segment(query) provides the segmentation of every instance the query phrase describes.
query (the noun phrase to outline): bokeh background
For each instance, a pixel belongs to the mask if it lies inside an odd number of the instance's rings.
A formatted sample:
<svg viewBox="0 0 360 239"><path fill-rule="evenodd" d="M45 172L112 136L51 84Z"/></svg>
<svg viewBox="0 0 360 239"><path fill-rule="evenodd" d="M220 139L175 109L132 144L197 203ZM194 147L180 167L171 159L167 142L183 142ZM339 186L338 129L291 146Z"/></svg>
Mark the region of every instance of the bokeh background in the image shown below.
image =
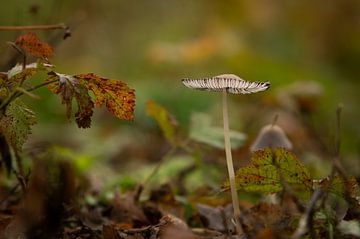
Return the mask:
<svg viewBox="0 0 360 239"><path fill-rule="evenodd" d="M124 81L136 90L136 118L134 122L120 121L105 110L97 110L91 129L77 129L74 122L69 123L65 116L65 109L58 98L45 89L38 90L41 101L25 97L24 101L33 108L38 117L38 123L35 127L27 145L29 151L43 144L56 144L62 153L74 159L80 170L92 174L100 185L113 176L123 182L134 178L138 171L152 167L170 149L155 121L146 115L146 102L151 99L164 106L176 119L185 136L192 128L191 123L195 113L205 113L213 125L221 127L221 96L214 93L192 91L182 86L180 79L186 77L198 78L232 72L249 81L271 81L271 87L269 91L253 95L230 95L230 127L245 134L247 138L235 152L236 166L241 165L248 149L261 127L272 122L274 115L279 114L278 124L283 127L294 145L294 149L314 170L319 178L330 172L329 160L334 154L334 137L336 133L336 109L340 103L343 107L341 122L341 154L346 167L351 174L359 177L360 130L359 85L360 41L360 0L298 1L282 1L268 0L250 1L230 0L226 1L144 0L133 1L115 0L98 1L94 0L42 0L12 0L2 4L0 11L0 25L38 25L64 23L71 27L72 37L62 41L63 30L37 32L42 39L51 43L56 49L52 62L58 72L72 74L93 72L100 75ZM15 54L5 41L13 41L23 32L9 31L0 31L0 71L8 71L9 59ZM174 171L190 159L180 159L172 166Z"/></svg>

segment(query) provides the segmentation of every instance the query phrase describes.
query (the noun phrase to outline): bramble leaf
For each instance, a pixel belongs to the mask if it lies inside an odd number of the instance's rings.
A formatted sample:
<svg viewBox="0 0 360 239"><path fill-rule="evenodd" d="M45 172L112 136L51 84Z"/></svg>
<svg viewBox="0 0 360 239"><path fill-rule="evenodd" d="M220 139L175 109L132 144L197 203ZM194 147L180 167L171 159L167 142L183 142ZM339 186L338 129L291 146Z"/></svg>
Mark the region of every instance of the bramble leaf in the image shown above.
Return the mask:
<svg viewBox="0 0 360 239"><path fill-rule="evenodd" d="M120 119L133 120L134 118L135 94L135 90L130 88L127 84L121 81L117 80L107 79L96 75L92 73L84 74L75 75L74 78L78 79L80 83L84 85L87 89L93 92L95 97L95 106L98 107L105 105L109 111Z"/></svg>
<svg viewBox="0 0 360 239"><path fill-rule="evenodd" d="M157 104L152 100L149 100L146 104L146 108L147 114L151 117L155 119L164 135L167 140L172 144L176 144L176 136L178 124L174 116L169 113L165 108Z"/></svg>
<svg viewBox="0 0 360 239"><path fill-rule="evenodd" d="M80 84L78 80L72 76L58 73L52 72L51 77L46 80L50 82L57 79L57 81L48 85L48 89L54 93L61 95L62 103L66 105L66 114L68 119L70 119L72 114L72 101L74 97L77 102L78 110L75 114L76 121L79 128L86 128L90 127L91 123L91 117L93 114L93 109L94 105L89 95L86 87Z"/></svg>
<svg viewBox="0 0 360 239"><path fill-rule="evenodd" d="M19 36L15 42L15 44L33 56L46 59L51 57L53 54L53 48L48 44L40 40L35 33L30 32L23 35Z"/></svg>
<svg viewBox="0 0 360 239"><path fill-rule="evenodd" d="M277 148L272 150L269 148L265 148L267 149L255 151L251 159L251 165L239 169L236 174L236 182L237 188L247 191L255 191L265 193L273 193L281 191L283 188L282 183L282 179L296 192L303 196L310 193L312 189L312 180L308 171L304 164L290 152L283 148ZM225 189L229 188L228 182L224 186Z"/></svg>
<svg viewBox="0 0 360 239"><path fill-rule="evenodd" d="M17 151L21 151L22 147L31 131L31 126L36 123L36 119L34 113L29 109L26 106L21 100L17 99L12 102L6 109L5 113L0 119L0 131L10 145Z"/></svg>
<svg viewBox="0 0 360 239"><path fill-rule="evenodd" d="M70 119L72 114L72 100L75 98L79 110L75 113L75 117L78 127L82 128L86 128L90 127L94 105L100 107L105 104L108 110L120 119L132 120L134 116L134 107L135 97L134 90L129 88L126 84L120 81L102 78L93 74L84 74L72 76L53 72L51 72L47 82L53 82L48 85L48 89L54 93L61 95L62 103L66 105L67 118ZM95 104L89 94L89 90L93 92L95 97Z"/></svg>

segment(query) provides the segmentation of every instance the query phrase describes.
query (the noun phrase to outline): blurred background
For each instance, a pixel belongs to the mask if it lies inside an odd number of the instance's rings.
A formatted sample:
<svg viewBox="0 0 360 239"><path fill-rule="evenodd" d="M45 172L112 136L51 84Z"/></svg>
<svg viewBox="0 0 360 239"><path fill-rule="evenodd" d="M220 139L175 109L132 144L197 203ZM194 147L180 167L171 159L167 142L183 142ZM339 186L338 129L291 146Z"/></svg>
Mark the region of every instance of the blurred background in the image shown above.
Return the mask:
<svg viewBox="0 0 360 239"><path fill-rule="evenodd" d="M295 152L314 170L314 177L325 177L330 171L330 159L334 156L336 128L336 107L342 105L341 126L341 154L348 171L355 176L360 176L359 156L360 150L359 66L360 58L360 0L300 1L276 1L270 0L248 1L232 0L226 1L144 0L134 1L112 0L103 1L89 0L72 1L68 0L12 0L0 8L1 25L39 25L65 23L71 28L72 36L62 41L63 30L37 32L40 37L55 47L55 56L51 61L59 73L74 74L93 72L109 78L122 80L136 90L136 119L132 122L120 121L104 109L97 110L90 129L77 129L75 122L69 123L65 116L65 109L61 104L59 97L53 95L45 88L37 91L42 100L36 100L24 97L24 101L33 108L39 119L26 146L28 151L45 144L57 145L59 152L74 160L79 170L91 175L100 188L109 183L120 184L132 183L150 172L155 165L171 146L165 139L155 121L146 115L146 102L151 99L168 110L177 121L182 134L189 138L199 121L199 113L214 126L222 127L221 95L214 93L195 91L186 88L180 83L183 77L199 78L228 73L233 73L248 81L271 81L271 87L268 91L253 95L229 95L230 128L246 136L234 151L234 159L237 166L246 164L248 157L248 149L262 127L272 122L275 115L279 115L277 123L282 127L293 143ZM15 52L5 43L14 40L24 32L12 31L0 31L0 71L8 71L9 60ZM193 159L182 156L169 164L166 172L169 176L180 167L184 167ZM223 159L223 152L219 149L214 149L208 144L207 153ZM219 182L225 178L225 170L218 174Z"/></svg>

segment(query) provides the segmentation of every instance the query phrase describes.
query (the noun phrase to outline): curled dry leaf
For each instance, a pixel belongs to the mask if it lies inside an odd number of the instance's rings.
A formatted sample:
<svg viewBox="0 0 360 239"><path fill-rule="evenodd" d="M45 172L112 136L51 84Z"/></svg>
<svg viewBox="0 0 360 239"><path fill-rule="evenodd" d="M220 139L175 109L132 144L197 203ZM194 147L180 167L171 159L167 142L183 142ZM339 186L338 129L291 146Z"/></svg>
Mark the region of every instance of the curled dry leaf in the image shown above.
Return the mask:
<svg viewBox="0 0 360 239"><path fill-rule="evenodd" d="M36 57L47 59L51 57L53 54L53 49L50 45L45 42L41 41L35 33L30 32L20 36L16 39L15 44L20 47L28 53Z"/></svg>

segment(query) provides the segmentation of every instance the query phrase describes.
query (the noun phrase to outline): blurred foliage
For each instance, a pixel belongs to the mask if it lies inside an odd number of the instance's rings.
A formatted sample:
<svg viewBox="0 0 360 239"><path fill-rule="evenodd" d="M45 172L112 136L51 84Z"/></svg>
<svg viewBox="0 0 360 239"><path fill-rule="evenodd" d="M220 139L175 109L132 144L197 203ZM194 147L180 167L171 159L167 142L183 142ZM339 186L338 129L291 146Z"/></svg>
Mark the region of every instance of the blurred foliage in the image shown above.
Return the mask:
<svg viewBox="0 0 360 239"><path fill-rule="evenodd" d="M123 81L136 91L135 121L131 122L120 121L104 110L94 112L91 129L83 130L68 122L59 99L43 88L34 92L41 100L25 94L21 100L36 113L38 124L34 126L24 149L26 157L23 164L27 170L40 149L55 145L52 149L59 158L71 161L84 184L88 183L91 187L84 187L85 201L92 206L107 202L125 200L138 211L138 205L128 198L118 198L115 189L122 191L135 189L137 183L142 183L161 165L145 191L151 195L150 188L168 183L177 190L175 194L166 190L165 197L171 197L171 206L181 204L189 211L177 210L178 215L184 214L191 225L199 225L199 219L193 219L191 203L225 206L219 209L205 209L211 212L226 211L225 204L230 200L224 195L218 198L214 196L225 177L225 162L222 147L220 95L189 91L181 85L180 79L186 77L198 78L232 72L249 81L271 81L271 89L262 95L229 96L230 126L233 131L234 157L236 168L249 163L249 148L261 126L271 123L275 114L279 115L278 125L282 127L293 145L294 153L302 161L312 178L321 178L331 173L331 161L336 151L336 130L335 109L340 103L343 107L340 127L341 159L347 172L358 180L360 176L360 127L358 121L360 116L358 90L360 86L358 65L360 58L360 0L300 1L247 1L241 0L219 1L164 1L86 0L72 1L16 0L6 2L6 7L0 7L1 25L43 25L63 22L71 27L72 36L63 41L63 30L35 32L55 49L53 63L59 71L72 75L87 71ZM15 40L26 31L0 31L0 72L6 72L17 81L24 77L18 71L20 66L13 68L22 58L6 42ZM249 209L246 223L252 227L254 221L268 222L260 214L279 215L279 222L287 215L279 213L280 208L268 208L257 205L256 213ZM45 76L30 65L24 72L26 80L31 77L34 84L41 83ZM242 203L254 205L260 195L250 193L242 195ZM180 145L163 163L162 161L173 147L172 143L178 135L182 136ZM338 226L358 236L358 226L351 226L351 221ZM334 190L343 193L343 179L336 177ZM255 233L278 235L267 227ZM326 224L332 226L332 216L325 216ZM180 198L187 192L192 192L191 198ZM152 109L145 103L150 101L156 102ZM9 186L8 179L2 177L3 184ZM18 130L28 131L26 124ZM0 86L4 83L0 73ZM37 170L48 167L39 165ZM218 223L210 221L210 226ZM28 64L34 59L29 57Z"/></svg>

